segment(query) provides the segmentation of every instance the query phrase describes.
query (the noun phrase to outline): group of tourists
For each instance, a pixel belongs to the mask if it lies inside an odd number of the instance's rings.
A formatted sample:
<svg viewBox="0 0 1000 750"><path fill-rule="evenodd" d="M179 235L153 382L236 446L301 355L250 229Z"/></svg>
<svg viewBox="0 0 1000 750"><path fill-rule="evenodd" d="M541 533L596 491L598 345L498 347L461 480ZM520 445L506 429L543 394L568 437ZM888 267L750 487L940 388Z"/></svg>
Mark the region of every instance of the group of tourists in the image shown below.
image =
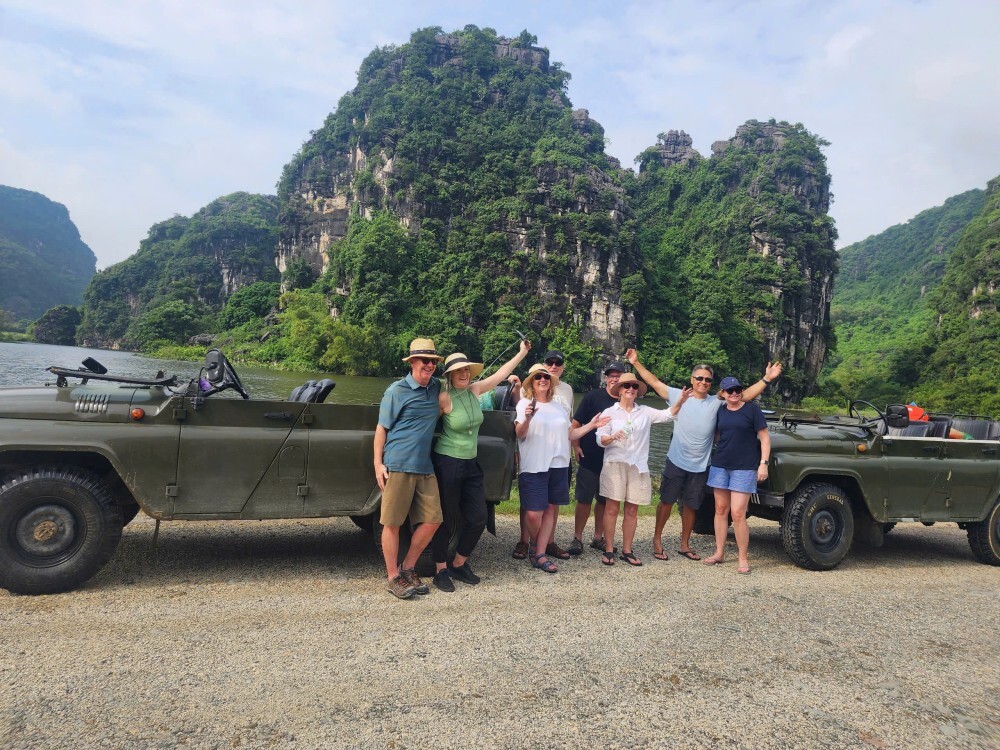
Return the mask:
<svg viewBox="0 0 1000 750"><path fill-rule="evenodd" d="M594 531L589 546L600 551L602 564L643 565L633 549L639 506L652 503L652 491L648 460L651 426L674 421L674 431L663 472L653 540L653 557L666 561L661 534L675 504L682 504L679 554L690 560L702 560L689 541L706 486L714 490L716 551L702 562L713 565L723 564L730 513L736 535L739 573L750 573L746 509L757 482L766 479L770 448L764 416L754 401L782 372L780 363L769 364L762 379L746 388L734 377L723 378L719 397L708 396L715 376L710 365L697 365L684 389L667 386L641 364L632 348L625 354L639 378L618 361L605 367L602 387L586 394L574 412L572 388L562 380L566 357L558 350L548 351L522 381L513 373L532 348L523 337L517 353L490 376L475 381L485 367L458 352L442 358L429 338L413 340L406 361L411 372L385 390L374 438L374 470L381 492L381 539L390 593L403 599L431 591L414 570L421 553L430 543L435 565L434 586L445 593L455 591L455 580L473 586L481 581L468 562L488 522L482 471L477 460L478 435L485 409L513 409L519 457L520 538L511 555L548 574L558 573L558 562L584 553L583 535L593 507ZM571 457L577 458L573 539L566 550L554 542L560 507L570 503ZM400 528L408 519L414 526L405 558L398 563ZM658 410L638 402L650 387L668 406ZM449 560L450 528L459 527L457 551ZM614 545L619 514L622 518L621 549ZM443 429L435 441L434 432L440 417ZM433 377L443 360L443 379Z"/></svg>

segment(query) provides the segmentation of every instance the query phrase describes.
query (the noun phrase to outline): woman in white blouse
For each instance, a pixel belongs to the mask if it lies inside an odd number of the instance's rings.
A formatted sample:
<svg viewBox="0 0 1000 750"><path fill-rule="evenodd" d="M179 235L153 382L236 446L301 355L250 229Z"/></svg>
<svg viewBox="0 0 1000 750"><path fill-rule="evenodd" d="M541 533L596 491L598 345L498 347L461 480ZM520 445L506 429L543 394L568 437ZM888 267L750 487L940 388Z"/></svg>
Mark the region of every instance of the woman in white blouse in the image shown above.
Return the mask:
<svg viewBox="0 0 1000 750"><path fill-rule="evenodd" d="M651 483L648 465L650 431L652 424L672 421L692 391L686 387L676 403L670 409L658 410L635 402L646 393L647 386L630 373L625 373L610 390L610 395L619 398L618 403L604 410L601 416L610 418L608 422L597 430L597 437L605 448L604 461L600 482L600 494L607 498L604 527L605 533L605 551L601 560L604 565L614 565L617 550L614 546L615 531L620 505L624 500L625 508L622 526L623 541L621 559L633 566L641 566L642 562L633 554L632 545L636 531L638 506L650 504L651 498Z"/></svg>

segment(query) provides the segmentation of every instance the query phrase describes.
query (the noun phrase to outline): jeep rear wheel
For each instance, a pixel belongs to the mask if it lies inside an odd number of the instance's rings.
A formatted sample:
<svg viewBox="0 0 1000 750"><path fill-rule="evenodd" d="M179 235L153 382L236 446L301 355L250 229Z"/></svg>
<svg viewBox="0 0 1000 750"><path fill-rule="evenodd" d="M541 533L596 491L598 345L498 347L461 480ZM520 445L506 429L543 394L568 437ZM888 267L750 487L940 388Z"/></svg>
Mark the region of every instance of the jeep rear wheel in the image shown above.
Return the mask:
<svg viewBox="0 0 1000 750"><path fill-rule="evenodd" d="M123 525L122 510L110 491L95 475L80 469L66 470L44 467L9 475L0 484L0 586L14 593L27 594L52 594L74 589L96 574L111 558L120 540Z"/></svg>
<svg viewBox="0 0 1000 750"><path fill-rule="evenodd" d="M970 547L974 555L979 561L989 565L1000 566L1000 498L983 521L969 524L967 530Z"/></svg>
<svg viewBox="0 0 1000 750"><path fill-rule="evenodd" d="M828 570L837 566L848 553L854 537L854 520L850 502L844 491L835 485L824 483L814 483L801 486L794 494L785 509L781 527L782 541L786 552L796 565L810 570Z"/></svg>

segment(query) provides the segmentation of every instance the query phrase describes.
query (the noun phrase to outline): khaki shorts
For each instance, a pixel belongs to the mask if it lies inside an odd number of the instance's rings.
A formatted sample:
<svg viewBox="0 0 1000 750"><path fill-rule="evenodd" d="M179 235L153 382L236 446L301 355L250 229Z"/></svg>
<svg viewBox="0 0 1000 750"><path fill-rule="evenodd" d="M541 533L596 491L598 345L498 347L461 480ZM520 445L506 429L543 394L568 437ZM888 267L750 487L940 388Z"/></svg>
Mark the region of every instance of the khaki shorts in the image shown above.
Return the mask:
<svg viewBox="0 0 1000 750"><path fill-rule="evenodd" d="M409 515L411 523L441 523L443 519L438 486L435 474L418 474L390 471L382 496L380 521L385 526L399 527L403 525Z"/></svg>
<svg viewBox="0 0 1000 750"><path fill-rule="evenodd" d="M606 462L603 467L600 477L600 494L610 500L623 501L637 505L649 505L651 501L651 479L649 473L640 473L634 465L621 462Z"/></svg>

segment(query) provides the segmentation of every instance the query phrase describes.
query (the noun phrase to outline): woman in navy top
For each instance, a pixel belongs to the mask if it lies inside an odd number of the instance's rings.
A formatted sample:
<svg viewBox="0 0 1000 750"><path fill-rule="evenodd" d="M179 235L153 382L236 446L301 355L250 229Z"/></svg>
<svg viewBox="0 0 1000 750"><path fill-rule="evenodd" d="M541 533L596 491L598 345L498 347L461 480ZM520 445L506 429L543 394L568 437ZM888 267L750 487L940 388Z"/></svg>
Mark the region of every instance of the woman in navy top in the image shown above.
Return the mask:
<svg viewBox="0 0 1000 750"><path fill-rule="evenodd" d="M749 534L746 516L750 495L756 493L758 481L767 480L770 449L769 434L763 412L755 402L742 400L743 388L736 377L725 377L720 387L725 396L725 407L719 409L716 427L716 450L712 457L707 484L714 489L715 503L714 523L717 552L704 560L705 564L712 565L722 563L725 557L725 543L731 513L738 551L738 574L750 574L748 554Z"/></svg>

